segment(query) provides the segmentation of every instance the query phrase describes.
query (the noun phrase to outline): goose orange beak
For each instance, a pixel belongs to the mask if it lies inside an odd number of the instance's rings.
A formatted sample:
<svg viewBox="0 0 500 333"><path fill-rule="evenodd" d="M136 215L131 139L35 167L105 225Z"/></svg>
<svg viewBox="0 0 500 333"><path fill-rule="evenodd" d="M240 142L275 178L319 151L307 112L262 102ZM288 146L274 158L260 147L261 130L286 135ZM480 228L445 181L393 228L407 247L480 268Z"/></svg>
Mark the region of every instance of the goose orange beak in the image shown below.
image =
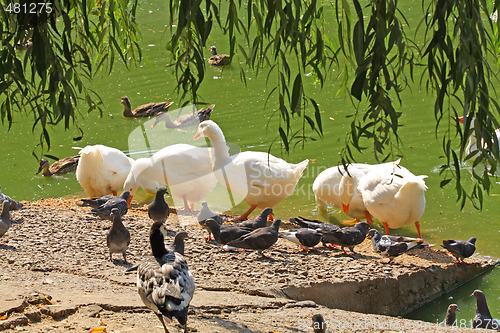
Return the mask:
<svg viewBox="0 0 500 333"><path fill-rule="evenodd" d="M193 138L193 140L195 140L201 137L200 133L198 132L200 131L197 131Z"/></svg>
<svg viewBox="0 0 500 333"><path fill-rule="evenodd" d="M463 116L459 117L458 118L459 122L462 124L463 124L464 118Z"/></svg>
<svg viewBox="0 0 500 333"><path fill-rule="evenodd" d="M133 196L130 196L130 199L127 200L128 207L130 208L131 203Z"/></svg>

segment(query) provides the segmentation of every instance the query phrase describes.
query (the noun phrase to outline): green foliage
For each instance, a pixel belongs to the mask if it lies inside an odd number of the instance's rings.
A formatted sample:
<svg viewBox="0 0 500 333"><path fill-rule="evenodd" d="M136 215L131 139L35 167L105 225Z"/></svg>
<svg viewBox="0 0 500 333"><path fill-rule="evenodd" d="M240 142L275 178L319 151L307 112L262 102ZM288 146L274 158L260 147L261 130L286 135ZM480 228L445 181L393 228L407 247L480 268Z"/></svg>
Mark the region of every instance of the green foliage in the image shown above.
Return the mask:
<svg viewBox="0 0 500 333"><path fill-rule="evenodd" d="M101 107L102 103L97 93L87 87L88 81L105 68L110 72L117 57L127 65L141 58L137 40L138 31L135 21L137 1L115 0L106 1L82 0L51 1L50 6L32 6L33 1L15 1L3 0L0 9L0 34L2 42L0 49L0 111L2 122L7 121L11 127L15 115L14 110L22 110L33 115L33 130L40 129L40 144L50 146L50 138L46 127L63 122L66 129L77 119L75 111L79 105L89 111L98 110L102 113Z"/></svg>

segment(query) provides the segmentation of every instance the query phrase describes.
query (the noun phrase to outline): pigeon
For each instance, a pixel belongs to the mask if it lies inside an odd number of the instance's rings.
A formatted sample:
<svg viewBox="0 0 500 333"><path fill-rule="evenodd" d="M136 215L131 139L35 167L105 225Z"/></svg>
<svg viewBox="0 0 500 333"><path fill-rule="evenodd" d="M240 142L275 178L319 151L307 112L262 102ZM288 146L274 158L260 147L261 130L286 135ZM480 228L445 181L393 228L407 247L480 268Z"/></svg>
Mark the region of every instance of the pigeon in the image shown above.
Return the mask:
<svg viewBox="0 0 500 333"><path fill-rule="evenodd" d="M202 201L201 203L202 207L197 217L198 221L202 227L204 227L203 223L209 218L213 219L214 220L220 225L222 225L226 220L225 218L215 213L210 210L206 201ZM209 241L212 240L211 234L209 231L206 239Z"/></svg>
<svg viewBox="0 0 500 333"><path fill-rule="evenodd" d="M447 249L457 260L459 262L463 262L464 258L468 258L468 257L472 256L475 251L475 246L476 238L472 236L468 241L456 240L443 240L443 243L442 247Z"/></svg>
<svg viewBox="0 0 500 333"><path fill-rule="evenodd" d="M375 229L370 229L367 237L371 239L372 245L374 251L380 253L384 256L390 258L398 256L412 249L417 248L424 243L421 241L408 242L404 241L404 237L400 237L387 235L382 235Z"/></svg>
<svg viewBox="0 0 500 333"><path fill-rule="evenodd" d="M91 213L95 214L104 219L112 220L111 214L111 210L116 207L119 211L120 217L126 214L128 210L128 205L130 201L130 191L124 191L119 197L115 197L109 200L105 203L97 208L91 210Z"/></svg>
<svg viewBox="0 0 500 333"><path fill-rule="evenodd" d="M315 220L307 219L303 217L299 216L299 218L290 218L290 222L298 225L302 228L318 229L326 231L331 231L340 229L340 227L339 226L328 223L323 222L319 220Z"/></svg>
<svg viewBox="0 0 500 333"><path fill-rule="evenodd" d="M322 236L317 233L315 229L302 228L297 230L291 230L287 232L283 232L279 233L279 237L287 240L296 244L300 246L302 251L309 251L313 247L317 245L321 240Z"/></svg>
<svg viewBox="0 0 500 333"><path fill-rule="evenodd" d="M219 244L223 245L244 235L252 232L252 229L243 227L239 227L235 225L230 225L222 227L222 226L218 224L214 219L209 218L202 223L207 229L214 237L215 241Z"/></svg>
<svg viewBox="0 0 500 333"><path fill-rule="evenodd" d="M168 234L163 223L159 222L154 222L150 230L150 242L153 254L153 257L147 257L144 261L140 263L137 269L137 282L138 292L144 304L155 313L161 322L166 333L169 332L165 324L163 317L164 316L170 319L175 318L184 328L184 332L187 332L187 322L188 308L195 291L195 283L183 254L184 250L184 240L187 236L187 232L180 232L176 234L174 241L174 251L169 251L165 248L164 241L164 235Z"/></svg>
<svg viewBox="0 0 500 333"><path fill-rule="evenodd" d="M94 208L98 208L102 205L106 203L108 201L114 198L119 198L119 197L111 195L105 195L105 196L88 199L82 198L84 199L80 199L82 203L81 206L84 207L90 206L90 207Z"/></svg>
<svg viewBox="0 0 500 333"><path fill-rule="evenodd" d="M9 196L2 193L1 186L0 187L0 203L1 205L4 201L8 201L10 205L10 211L17 210L21 209L23 206L24 205L16 201Z"/></svg>
<svg viewBox="0 0 500 333"><path fill-rule="evenodd" d="M329 231L317 230L318 233L323 236L322 241L325 243L329 243L341 246L342 249L345 255L346 254L345 247L348 247L354 254L354 246L359 244L363 242L370 226L367 222L359 222L353 227L347 227L341 228L337 230Z"/></svg>
<svg viewBox="0 0 500 333"><path fill-rule="evenodd" d="M0 216L0 237L2 237L7 231L11 226L10 215L10 204L7 200L3 202L2 207L2 212Z"/></svg>
<svg viewBox="0 0 500 333"><path fill-rule="evenodd" d="M122 253L125 263L127 262L126 257L126 252L130 243L130 234L127 228L123 225L118 207L111 210L111 214L113 221L113 223L107 235L106 239L110 254L110 261L113 261L112 256L113 253Z"/></svg>
<svg viewBox="0 0 500 333"><path fill-rule="evenodd" d="M262 251L263 251L271 247L278 239L278 231L281 221L280 219L276 219L271 226L267 227L261 228L256 229L249 233L244 235L239 238L227 243L228 248L229 247L241 248L246 249L257 250L262 256Z"/></svg>
<svg viewBox="0 0 500 333"><path fill-rule="evenodd" d="M269 207L267 207L255 218L246 220L244 221L233 224L233 226L248 228L252 229L253 230L260 228L267 227L267 222L269 215L274 215L273 213L273 209Z"/></svg>
<svg viewBox="0 0 500 333"><path fill-rule="evenodd" d="M167 188L162 186L157 190L155 198L153 202L149 205L148 210L148 216L155 222L160 222L164 223L167 219L170 213L169 205L165 202L164 197L165 194L168 194Z"/></svg>
<svg viewBox="0 0 500 333"><path fill-rule="evenodd" d="M313 322L312 326L314 333L326 333L326 330L328 326L328 323L326 322L321 314L316 314L312 316L312 320Z"/></svg>
<svg viewBox="0 0 500 333"><path fill-rule="evenodd" d="M495 321L492 316L487 305L486 300L484 293L480 290L475 290L470 296L476 297L476 308L475 317L473 318L472 325L473 328L498 329L500 329L499 323Z"/></svg>
<svg viewBox="0 0 500 333"><path fill-rule="evenodd" d="M443 322L441 322L440 327L442 326L447 327L457 327L456 312L456 311L460 312L460 309L459 309L457 304L450 304L447 310L447 313L445 318Z"/></svg>

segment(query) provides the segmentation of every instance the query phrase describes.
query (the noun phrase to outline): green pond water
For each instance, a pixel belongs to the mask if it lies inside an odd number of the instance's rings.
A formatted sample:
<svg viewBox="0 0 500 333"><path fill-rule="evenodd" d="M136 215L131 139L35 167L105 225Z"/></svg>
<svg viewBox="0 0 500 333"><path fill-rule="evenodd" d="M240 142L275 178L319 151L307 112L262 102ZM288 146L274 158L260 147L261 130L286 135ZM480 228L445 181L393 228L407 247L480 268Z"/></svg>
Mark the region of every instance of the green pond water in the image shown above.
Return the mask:
<svg viewBox="0 0 500 333"><path fill-rule="evenodd" d="M127 119L122 116L123 107L119 103L122 95L128 95L133 107L145 103L170 99L177 103L170 109L175 109L178 101L174 93L175 79L172 69L167 67L165 45L168 35L166 24L167 6L160 1L141 1L138 16L144 38L143 53L148 60L130 72L118 64L111 75L100 77L88 84L103 97L105 111L101 119L97 113L88 114L83 110L78 122L84 133L83 140L74 143L72 138L81 135L76 127L66 132L62 127L51 129L52 148L48 153L60 158L78 153L73 147L83 147L88 144L102 144L120 149L134 158L147 155L143 132L148 136L151 149L158 149L169 144L180 142L200 145L205 143L191 141L196 128L188 128L183 131L172 131L159 127L153 136L150 126L152 121L147 119ZM404 112L401 121L404 126L400 130L403 158L401 164L417 175L427 175L426 211L421 221L422 236L431 243L438 243L447 238L467 239L471 236L477 237L477 254L500 259L500 228L498 223L500 186L494 183L490 196L485 198L483 211L477 211L469 203L462 211L456 201L456 194L451 185L443 189L438 186L442 178L437 171L441 163L441 139L434 134L433 98L414 85L411 91L403 94ZM274 99L264 109L264 103L272 86L266 87L266 75L248 77L247 88L240 80L239 67L235 64L227 68L207 68L206 79L200 92L207 103L216 105L211 119L218 123L234 149L266 151L276 137L278 120L277 116L272 117ZM303 150L299 144L289 155L283 155L278 143L273 144L272 153L296 164L306 158L311 160L294 194L276 207L274 216L285 219L298 215L326 219L318 215L312 192L312 182L321 171L339 163L339 153L344 145L345 134L349 124L347 117L354 109L349 100L342 96L336 97L337 86L334 79L322 89L311 84L307 88L318 102L321 109L325 138L307 142ZM38 164L32 153L41 154L36 146L39 134L31 133L32 117L16 115L11 131L7 126L0 126L1 143L0 182L3 192L18 200L34 200L47 197L76 196L83 198L84 194L73 173L51 178L35 175ZM474 316L475 299L469 296L474 289L483 289L493 316L500 317L500 269L495 269L412 313L407 317L434 322L444 319L448 304L457 303L461 310L457 319L469 320ZM219 52L224 53L227 43L223 35L216 35L208 43L218 46ZM338 223L350 218L331 209L328 216L329 221ZM395 234L416 236L416 229L411 225L394 231ZM372 153L358 154L358 162L376 163ZM243 203L232 209L235 213L242 213L248 207ZM139 200L148 200L152 198L141 191L135 196ZM407 5L406 12L419 11L419 5L414 9ZM224 191L218 187L213 197L217 197ZM375 227L384 230L377 222ZM464 165L465 170L471 165Z"/></svg>

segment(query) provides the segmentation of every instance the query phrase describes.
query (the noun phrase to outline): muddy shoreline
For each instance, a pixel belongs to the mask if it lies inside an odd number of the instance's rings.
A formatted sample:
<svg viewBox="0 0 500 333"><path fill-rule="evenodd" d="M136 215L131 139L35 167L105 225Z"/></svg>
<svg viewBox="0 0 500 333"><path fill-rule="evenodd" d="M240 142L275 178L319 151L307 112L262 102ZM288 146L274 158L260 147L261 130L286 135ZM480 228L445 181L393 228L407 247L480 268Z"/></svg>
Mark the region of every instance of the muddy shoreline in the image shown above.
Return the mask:
<svg viewBox="0 0 500 333"><path fill-rule="evenodd" d="M467 264L457 265L452 257L444 253L425 249L402 255L389 263L372 251L368 240L356 248L357 253L344 255L340 250L322 248L310 253L303 253L293 244L280 239L267 253L269 259L252 252L223 252L217 245L205 241L206 232L199 227L195 217L173 213L167 222L167 227L175 231L186 230L190 236L186 243L186 257L197 285L187 325L197 332L286 332L309 331L306 326L313 314L320 313L331 323L330 329L338 332L337 324L345 323L346 327L340 327L340 331L413 331L442 331L435 324L401 319L384 315L398 315L430 297L451 289L456 284L492 267L496 263L476 255L467 260ZM78 207L76 199L46 199L32 202L23 202L23 209L12 212L13 226L0 240L7 244L0 246L0 276L0 330L15 331L45 332L49 329L76 331L87 331L99 326L99 318L109 332L130 332L151 329L155 332L162 332L154 315L143 306L135 290L135 274L125 274L126 265L120 260L109 262L105 238L110 222L91 215L89 207ZM150 252L148 238L150 222L146 205L133 204L123 221L133 235L127 258L132 265ZM399 288L397 294L406 296L385 304L378 302L376 295L390 291ZM379 314L363 314L362 304ZM27 301L30 296L39 299L37 304ZM293 227L285 222L284 229ZM171 322L174 332L179 329ZM369 305L366 300L373 300Z"/></svg>

